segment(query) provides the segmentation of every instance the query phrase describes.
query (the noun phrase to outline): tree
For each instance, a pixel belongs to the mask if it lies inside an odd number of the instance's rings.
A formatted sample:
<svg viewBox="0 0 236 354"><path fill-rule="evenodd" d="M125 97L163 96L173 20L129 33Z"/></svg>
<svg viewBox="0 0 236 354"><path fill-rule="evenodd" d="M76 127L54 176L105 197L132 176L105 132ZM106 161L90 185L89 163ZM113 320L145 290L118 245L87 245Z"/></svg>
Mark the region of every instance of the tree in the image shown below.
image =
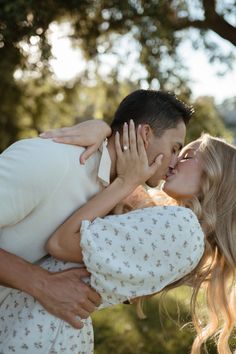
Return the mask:
<svg viewBox="0 0 236 354"><path fill-rule="evenodd" d="M33 0L0 0L0 92L1 96L0 117L0 134L1 148L5 147L18 138L21 127L21 120L18 116L24 98L26 86L21 84L22 79L16 81L15 76L16 70L20 70L24 73L23 77L28 75L41 79L41 85L51 77L49 62L51 51L48 35L49 26L54 21L70 21L73 30L71 37L76 45L83 49L85 57L89 59L99 58L99 52L110 52L114 38L130 33L140 50L140 61L148 71L147 79L150 84L154 79L158 81L160 88L171 89L178 93L185 92L186 97L190 95L183 68L183 64L178 55L178 48L187 35L189 29L197 30L198 35L191 36L195 49L202 45L207 50L211 61L220 60L230 66L234 57L229 53L223 54L209 36L209 32L213 31L233 45L235 45L236 31L232 23L232 16L235 4L234 0L221 1L211 0L176 0L131 0L127 1L111 0L53 0L40 2ZM34 125L35 119L31 118L31 125L36 131L39 127ZM31 47L37 48L36 52L32 55Z"/></svg>
<svg viewBox="0 0 236 354"><path fill-rule="evenodd" d="M230 142L233 140L233 136L231 132L227 130L224 124L222 117L218 111L212 97L199 97L193 104L195 109L195 113L189 124L187 131L187 142L197 139L203 132L208 133L212 135L224 138Z"/></svg>

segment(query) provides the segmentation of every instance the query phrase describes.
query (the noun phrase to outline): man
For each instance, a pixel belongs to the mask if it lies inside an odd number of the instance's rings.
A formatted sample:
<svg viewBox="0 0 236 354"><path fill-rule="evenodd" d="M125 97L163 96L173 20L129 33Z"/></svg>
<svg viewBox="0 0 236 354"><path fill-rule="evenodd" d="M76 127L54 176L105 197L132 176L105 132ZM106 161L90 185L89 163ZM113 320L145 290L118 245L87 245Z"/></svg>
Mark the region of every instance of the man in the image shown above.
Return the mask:
<svg viewBox="0 0 236 354"><path fill-rule="evenodd" d="M49 273L36 264L45 254L44 245L50 235L62 223L79 207L113 180L116 175L116 155L114 141L114 131L121 131L124 123L132 118L136 126L141 124L141 133L147 153L149 164L154 162L158 154L164 154L162 166L146 183L152 187L156 186L161 178L165 177L168 167L175 165L177 155L184 142L186 127L193 110L168 93L153 91L138 90L130 94L122 101L117 110L111 126L112 134L108 139L108 147L104 142L100 151L96 151L88 160L84 166L78 162L84 148L62 144L55 144L52 140L36 139L28 139L17 142L10 147L0 156L0 203L1 207L0 220L0 284L10 287L19 289L32 295L50 312L68 322L76 328L81 328L82 324L77 317L87 318L100 302L100 296L82 282L81 278L89 274L84 270L73 269L56 273ZM8 289L2 288L0 292L0 301L5 297ZM103 125L101 137L106 129L105 135L110 135L110 129ZM78 126L68 129L76 136ZM123 148L126 149L129 142L123 140ZM93 132L89 131L92 137Z"/></svg>

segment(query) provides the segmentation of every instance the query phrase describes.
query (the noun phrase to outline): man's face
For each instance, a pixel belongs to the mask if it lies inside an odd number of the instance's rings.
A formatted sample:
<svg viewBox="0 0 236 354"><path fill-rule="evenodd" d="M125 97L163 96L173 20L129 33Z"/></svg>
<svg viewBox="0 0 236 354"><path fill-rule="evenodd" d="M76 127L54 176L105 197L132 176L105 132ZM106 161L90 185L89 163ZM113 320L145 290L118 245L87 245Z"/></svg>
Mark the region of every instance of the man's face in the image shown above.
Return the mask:
<svg viewBox="0 0 236 354"><path fill-rule="evenodd" d="M179 152L184 144L185 137L186 133L186 127L183 121L180 121L176 127L176 128L167 129L162 135L161 137L156 137L151 130L148 141L148 145L146 150L148 158L149 164L153 163L159 154L163 154L163 158L161 166L156 172L153 176L146 181L146 184L150 187L155 187L159 184L160 180L164 179L168 171L169 167L173 167L176 165L177 159Z"/></svg>

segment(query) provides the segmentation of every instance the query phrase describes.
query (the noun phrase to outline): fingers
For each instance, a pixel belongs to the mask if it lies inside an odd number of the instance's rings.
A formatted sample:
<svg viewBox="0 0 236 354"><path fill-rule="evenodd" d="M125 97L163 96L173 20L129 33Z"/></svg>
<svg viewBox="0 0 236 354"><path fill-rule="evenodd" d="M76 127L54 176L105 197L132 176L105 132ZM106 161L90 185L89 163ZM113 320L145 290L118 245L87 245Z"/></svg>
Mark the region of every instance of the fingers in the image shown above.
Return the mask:
<svg viewBox="0 0 236 354"><path fill-rule="evenodd" d="M150 166L150 173L153 174L154 174L156 170L160 167L163 159L163 154L161 154L157 156L155 160Z"/></svg>
<svg viewBox="0 0 236 354"><path fill-rule="evenodd" d="M76 136L74 136L70 135L72 136L55 137L54 136L53 141L60 143L75 145L83 146L81 145L83 145L83 141L81 139L78 135Z"/></svg>
<svg viewBox="0 0 236 354"><path fill-rule="evenodd" d="M159 168L162 162L163 158L163 156L165 155L161 154L157 156L154 162L157 166L158 165Z"/></svg>
<svg viewBox="0 0 236 354"><path fill-rule="evenodd" d="M74 316L73 314L67 317L68 318L63 318L63 320L64 320L70 324L70 325L76 329L80 329L83 328L84 325L82 321L76 316Z"/></svg>
<svg viewBox="0 0 236 354"><path fill-rule="evenodd" d="M86 289L86 294L89 301L90 299L90 302L84 303L86 305L84 306L83 306L86 310L90 312L94 311L95 308L93 307L98 307L101 303L101 297L95 290L85 283L84 282L84 286ZM86 268L80 268L79 270L78 268L80 280L82 278L88 277L91 275L87 270Z"/></svg>
<svg viewBox="0 0 236 354"><path fill-rule="evenodd" d="M77 269L75 269L77 272L80 278L85 277L89 277L91 275L85 267Z"/></svg>
<svg viewBox="0 0 236 354"><path fill-rule="evenodd" d="M137 130L137 137L136 135L136 131L134 122L132 119L129 121L129 125L126 123L124 123L123 128L123 134L122 138L123 142L123 146L121 148L120 141L120 134L117 132L115 136L115 145L118 158L119 157L129 156L133 156L137 157L138 153L141 157L146 156L146 151L145 149L143 140L140 133L141 129L141 125L140 124ZM131 153L132 155L128 154Z"/></svg>
<svg viewBox="0 0 236 354"><path fill-rule="evenodd" d="M93 306L97 307L100 306L101 302L101 296L93 289L89 287L89 290L88 297L91 302ZM94 307L93 309L90 310L93 311L94 311ZM89 310L89 307L86 309ZM89 306L90 306L89 302L88 305Z"/></svg>
<svg viewBox="0 0 236 354"><path fill-rule="evenodd" d="M80 158L80 162L82 165L86 163L85 162L92 154L98 150L98 147L95 143L94 145L87 147L85 151L81 154Z"/></svg>
<svg viewBox="0 0 236 354"><path fill-rule="evenodd" d="M78 313L80 316L80 317L85 319L86 318L93 312L96 310L99 305L95 306L93 302L86 300L86 301L81 308ZM99 302L101 302L100 300Z"/></svg>
<svg viewBox="0 0 236 354"><path fill-rule="evenodd" d="M140 156L146 156L146 151L143 139L141 135L141 125L139 125L137 129L137 144L138 152Z"/></svg>
<svg viewBox="0 0 236 354"><path fill-rule="evenodd" d="M69 126L68 128L64 127L66 128L61 128L55 129L41 133L42 134L39 134L40 137L45 138L61 137L67 135L65 134L69 133L68 135L78 134L78 132L77 131L73 131Z"/></svg>
<svg viewBox="0 0 236 354"><path fill-rule="evenodd" d="M129 137L128 128L128 124L125 122L123 126L123 150L125 146L126 148L127 146L127 151L129 148Z"/></svg>
<svg viewBox="0 0 236 354"><path fill-rule="evenodd" d="M131 119L129 123L129 136L130 150L133 154L136 153L137 153L137 141L136 136L135 125L132 119Z"/></svg>
<svg viewBox="0 0 236 354"><path fill-rule="evenodd" d="M88 310L84 308L80 308L77 312L77 317L78 315L81 319L85 319L88 318L91 313L95 311L96 307L95 307L91 305L92 306L88 309L90 310Z"/></svg>

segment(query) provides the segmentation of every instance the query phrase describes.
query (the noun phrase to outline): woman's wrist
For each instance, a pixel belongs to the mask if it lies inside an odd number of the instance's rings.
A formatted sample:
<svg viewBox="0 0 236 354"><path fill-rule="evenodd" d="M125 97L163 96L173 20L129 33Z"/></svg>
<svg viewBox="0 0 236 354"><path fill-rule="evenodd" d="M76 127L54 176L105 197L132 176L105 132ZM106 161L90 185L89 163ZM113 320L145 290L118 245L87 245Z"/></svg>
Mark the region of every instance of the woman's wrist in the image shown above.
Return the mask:
<svg viewBox="0 0 236 354"><path fill-rule="evenodd" d="M118 186L124 193L124 194L128 194L127 195L133 192L139 185L133 181L127 180L123 177L121 176L117 176L114 182L116 182Z"/></svg>

